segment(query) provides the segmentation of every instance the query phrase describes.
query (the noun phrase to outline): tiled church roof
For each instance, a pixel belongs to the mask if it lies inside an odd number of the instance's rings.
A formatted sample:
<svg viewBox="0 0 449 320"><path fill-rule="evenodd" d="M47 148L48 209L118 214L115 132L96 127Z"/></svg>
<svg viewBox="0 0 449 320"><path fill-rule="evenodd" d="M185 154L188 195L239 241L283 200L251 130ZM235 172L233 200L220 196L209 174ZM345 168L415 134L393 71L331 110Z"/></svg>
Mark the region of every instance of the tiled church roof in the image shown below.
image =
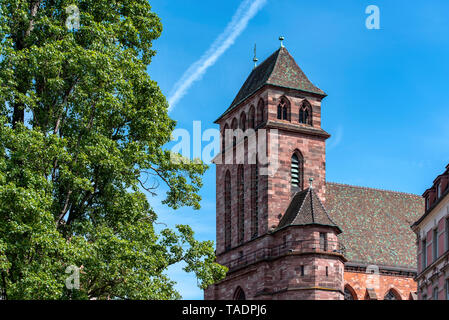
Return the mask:
<svg viewBox="0 0 449 320"><path fill-rule="evenodd" d="M313 188L310 188L296 193L291 202L286 212L282 218L277 228L280 229L292 225L319 225L335 227L338 231L339 234L341 231L335 223L329 216L325 208Z"/></svg>
<svg viewBox="0 0 449 320"><path fill-rule="evenodd" d="M424 212L424 201L422 196L346 185L326 182L326 207L330 216L343 231L339 236L346 248L346 258L351 262L384 266L390 266L416 269L416 238L409 226Z"/></svg>
<svg viewBox="0 0 449 320"><path fill-rule="evenodd" d="M281 47L268 58L253 70L247 79L230 106L222 116L229 112L240 103L249 97L265 85L271 85L298 90L316 94L323 96L327 95L320 89L312 84L285 47Z"/></svg>

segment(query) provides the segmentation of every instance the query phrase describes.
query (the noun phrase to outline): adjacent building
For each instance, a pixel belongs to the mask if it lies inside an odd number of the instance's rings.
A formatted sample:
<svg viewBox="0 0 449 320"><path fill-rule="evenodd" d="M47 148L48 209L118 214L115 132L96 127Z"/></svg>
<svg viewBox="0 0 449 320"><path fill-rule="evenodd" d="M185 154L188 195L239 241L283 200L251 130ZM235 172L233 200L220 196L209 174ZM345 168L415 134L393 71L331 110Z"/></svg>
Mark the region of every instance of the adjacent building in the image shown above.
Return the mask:
<svg viewBox="0 0 449 320"><path fill-rule="evenodd" d="M425 202L425 213L412 226L413 231L416 232L418 273L416 279L418 286L418 296L420 300L449 300L449 164L445 172L437 177L434 181L432 187L426 190L423 195Z"/></svg>

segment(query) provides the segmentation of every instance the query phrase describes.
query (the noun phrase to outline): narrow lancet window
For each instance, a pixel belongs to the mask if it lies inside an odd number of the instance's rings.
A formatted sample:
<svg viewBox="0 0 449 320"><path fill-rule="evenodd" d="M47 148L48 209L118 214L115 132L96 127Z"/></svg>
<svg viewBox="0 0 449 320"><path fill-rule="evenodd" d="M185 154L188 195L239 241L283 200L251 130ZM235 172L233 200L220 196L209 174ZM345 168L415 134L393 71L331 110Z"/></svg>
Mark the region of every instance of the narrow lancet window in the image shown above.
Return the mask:
<svg viewBox="0 0 449 320"><path fill-rule="evenodd" d="M231 176L229 171L227 171L225 177L225 250L229 250L231 247Z"/></svg>
<svg viewBox="0 0 449 320"><path fill-rule="evenodd" d="M291 162L291 182L292 188L293 190L302 189L302 158L300 158L296 153L292 155Z"/></svg>
<svg viewBox="0 0 449 320"><path fill-rule="evenodd" d="M244 236L245 230L244 231L245 208L245 204L244 183L244 169L243 165L239 165L238 170L238 204L238 240L239 244L242 244L244 240Z"/></svg>
<svg viewBox="0 0 449 320"><path fill-rule="evenodd" d="M312 125L312 109L310 103L309 104L306 100L302 105L299 111L299 123L303 124Z"/></svg>

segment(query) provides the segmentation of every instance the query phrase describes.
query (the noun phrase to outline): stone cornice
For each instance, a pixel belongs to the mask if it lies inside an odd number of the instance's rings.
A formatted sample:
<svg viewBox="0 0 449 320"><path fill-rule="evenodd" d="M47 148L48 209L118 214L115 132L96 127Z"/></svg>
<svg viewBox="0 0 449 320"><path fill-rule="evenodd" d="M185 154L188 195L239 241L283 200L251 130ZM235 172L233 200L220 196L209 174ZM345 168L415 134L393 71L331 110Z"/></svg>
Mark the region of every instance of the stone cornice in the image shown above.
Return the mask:
<svg viewBox="0 0 449 320"><path fill-rule="evenodd" d="M295 252L294 251L273 257L269 257L258 260L248 264L243 264L239 266L233 268L228 271L227 275L233 274L241 270L261 263L265 263L275 261L284 258L290 258L307 255L308 256L323 256L339 258L344 262L348 261L342 254L333 252L317 251L309 251Z"/></svg>
<svg viewBox="0 0 449 320"><path fill-rule="evenodd" d="M413 269L405 268L389 266L378 266L380 275L384 275L397 276L412 278L416 277L417 270ZM367 264L349 262L345 264L345 271L353 272L358 273L367 273L366 270L369 265Z"/></svg>
<svg viewBox="0 0 449 320"><path fill-rule="evenodd" d="M262 296L270 296L282 293L294 291L307 291L311 290L320 291L325 291L336 292L340 293L344 295L344 292L341 290L324 287L316 286L309 287L311 286L307 287L288 287L280 290L274 291L261 291L257 293L256 293L255 297Z"/></svg>
<svg viewBox="0 0 449 320"><path fill-rule="evenodd" d="M305 134L327 139L332 136L321 128L317 129L317 128L306 125L300 124L296 124L285 121L285 122L278 121L268 120L265 127L268 129L275 129Z"/></svg>
<svg viewBox="0 0 449 320"><path fill-rule="evenodd" d="M427 274L429 274L430 270L435 269L437 265L441 263L443 260L447 260L446 261L444 265L441 269L441 270L445 270L449 265L449 250L447 250L443 255L438 258L438 259L428 266L423 270L415 277L415 281L417 281L421 279Z"/></svg>

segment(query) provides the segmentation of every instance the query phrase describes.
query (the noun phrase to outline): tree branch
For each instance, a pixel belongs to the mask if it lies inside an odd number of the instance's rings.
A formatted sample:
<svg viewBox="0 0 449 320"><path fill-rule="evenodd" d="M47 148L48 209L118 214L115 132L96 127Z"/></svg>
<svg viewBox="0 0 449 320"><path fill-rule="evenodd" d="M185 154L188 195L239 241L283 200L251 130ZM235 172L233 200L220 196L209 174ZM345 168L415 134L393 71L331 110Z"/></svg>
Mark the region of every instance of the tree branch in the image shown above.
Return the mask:
<svg viewBox="0 0 449 320"><path fill-rule="evenodd" d="M57 225L59 225L61 221L67 212L70 206L69 205L71 195L73 191L71 189L69 185L69 187L66 196L66 200L63 208L59 216L57 221ZM93 121L95 113L95 109L97 102L97 100L95 100L92 105L91 108L91 113L88 125L86 126L85 130L89 131L92 129L93 125ZM76 164L78 159L79 151L78 149L81 142L82 134L82 132L80 131L75 149L76 153L75 158L73 162L73 168Z"/></svg>
<svg viewBox="0 0 449 320"><path fill-rule="evenodd" d="M64 114L64 111L63 111L68 102L68 99L70 95L73 91L79 80L78 78L75 78L75 80L72 85L68 90L64 96L62 105L61 107L61 111L58 116L53 133L56 134L58 133L60 126L61 121Z"/></svg>
<svg viewBox="0 0 449 320"><path fill-rule="evenodd" d="M29 36L34 28L34 21L37 14L38 10L40 6L41 0L36 0L31 3L30 10L31 17L28 28L27 29L25 33L25 38Z"/></svg>

